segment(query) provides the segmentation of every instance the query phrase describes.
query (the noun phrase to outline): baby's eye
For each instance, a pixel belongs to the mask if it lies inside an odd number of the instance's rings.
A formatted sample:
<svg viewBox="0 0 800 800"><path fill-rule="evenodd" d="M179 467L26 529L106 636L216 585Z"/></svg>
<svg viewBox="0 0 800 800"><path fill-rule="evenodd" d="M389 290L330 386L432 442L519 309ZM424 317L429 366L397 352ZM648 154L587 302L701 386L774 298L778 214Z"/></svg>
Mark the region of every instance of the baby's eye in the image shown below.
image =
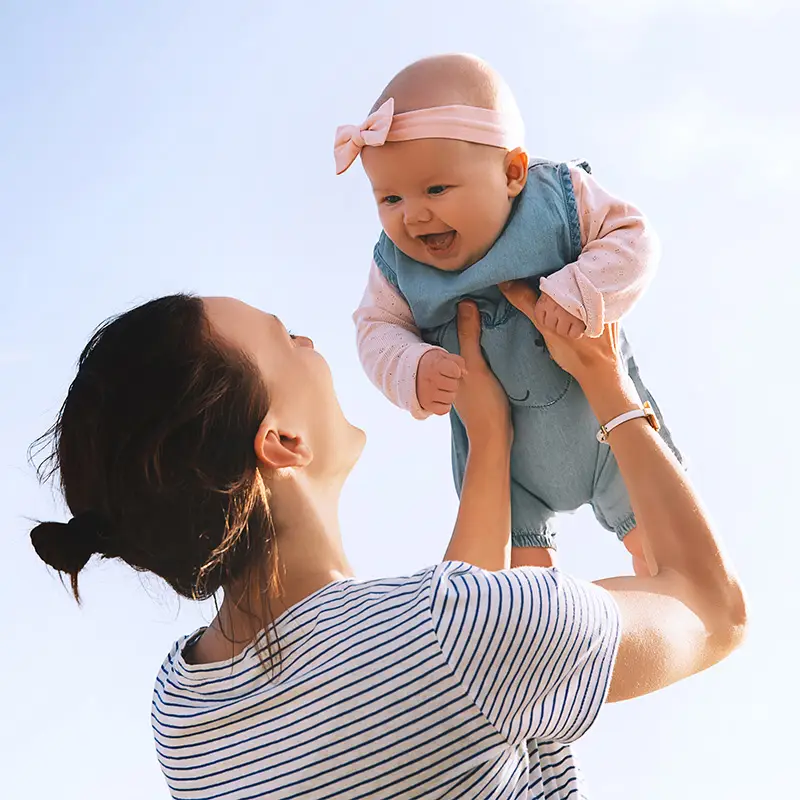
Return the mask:
<svg viewBox="0 0 800 800"><path fill-rule="evenodd" d="M436 185L428 188L428 194L433 195L439 195L443 193L448 187L444 185Z"/></svg>
<svg viewBox="0 0 800 800"><path fill-rule="evenodd" d="M294 334L291 330L287 330L287 332L289 336L290 339L295 340L297 339L297 335Z"/></svg>
<svg viewBox="0 0 800 800"><path fill-rule="evenodd" d="M383 203L387 205L392 205L396 204L400 202L402 198L396 195L389 195L383 198Z"/></svg>

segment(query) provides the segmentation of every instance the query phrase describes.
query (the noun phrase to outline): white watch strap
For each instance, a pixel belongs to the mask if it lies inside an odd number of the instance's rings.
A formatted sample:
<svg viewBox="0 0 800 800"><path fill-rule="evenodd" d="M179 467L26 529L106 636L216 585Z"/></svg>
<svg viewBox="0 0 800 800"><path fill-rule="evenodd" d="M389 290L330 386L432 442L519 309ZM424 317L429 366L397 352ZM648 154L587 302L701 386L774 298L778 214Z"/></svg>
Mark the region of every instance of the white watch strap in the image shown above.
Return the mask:
<svg viewBox="0 0 800 800"><path fill-rule="evenodd" d="M624 413L614 418L601 427L596 436L599 442L604 443L607 441L608 435L613 429L626 422L637 418L648 417L652 412L643 408L638 408Z"/></svg>

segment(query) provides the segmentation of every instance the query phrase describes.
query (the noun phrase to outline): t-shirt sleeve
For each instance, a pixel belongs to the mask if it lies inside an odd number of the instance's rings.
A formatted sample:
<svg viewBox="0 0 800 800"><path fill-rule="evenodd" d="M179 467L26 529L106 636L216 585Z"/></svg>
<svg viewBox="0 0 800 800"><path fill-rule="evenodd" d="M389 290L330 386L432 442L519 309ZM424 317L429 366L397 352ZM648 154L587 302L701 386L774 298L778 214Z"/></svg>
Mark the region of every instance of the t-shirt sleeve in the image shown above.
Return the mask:
<svg viewBox="0 0 800 800"><path fill-rule="evenodd" d="M532 739L569 743L581 737L593 723L606 697L620 635L619 610L610 594L596 585L570 577L558 570L526 567L490 573L464 564L449 562L440 566L434 575L431 590L431 607L435 632L447 662L468 695L496 729L512 744Z"/></svg>

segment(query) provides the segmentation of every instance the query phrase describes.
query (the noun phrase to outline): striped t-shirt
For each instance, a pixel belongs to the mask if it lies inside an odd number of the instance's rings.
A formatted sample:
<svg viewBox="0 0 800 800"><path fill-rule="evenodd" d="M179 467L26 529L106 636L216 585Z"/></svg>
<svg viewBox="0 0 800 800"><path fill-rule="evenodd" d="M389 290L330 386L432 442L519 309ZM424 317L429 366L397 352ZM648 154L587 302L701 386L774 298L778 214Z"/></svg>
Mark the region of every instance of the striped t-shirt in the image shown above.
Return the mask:
<svg viewBox="0 0 800 800"><path fill-rule="evenodd" d="M251 646L229 661L203 665L188 665L181 652L200 632L177 641L157 676L152 711L152 723L158 756L173 798L244 800L248 798L340 798L427 798L462 800L582 799L585 791L569 745L591 726L605 698L619 638L619 612L608 592L553 569L522 568L492 573L459 563L448 562L407 577L361 581L349 578L331 583L292 607L275 621L283 655L278 674L270 676Z"/></svg>

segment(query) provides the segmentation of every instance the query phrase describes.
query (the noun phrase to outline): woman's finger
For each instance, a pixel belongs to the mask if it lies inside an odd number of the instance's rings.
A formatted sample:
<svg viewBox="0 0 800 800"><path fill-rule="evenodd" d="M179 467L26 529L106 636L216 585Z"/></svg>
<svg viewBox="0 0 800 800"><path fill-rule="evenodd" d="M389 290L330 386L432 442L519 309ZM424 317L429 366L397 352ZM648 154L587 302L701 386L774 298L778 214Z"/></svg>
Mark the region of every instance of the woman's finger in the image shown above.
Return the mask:
<svg viewBox="0 0 800 800"><path fill-rule="evenodd" d="M480 346L481 325L479 312L475 303L470 301L462 301L458 307L457 327L459 343L459 348L467 370L474 366L481 365L484 361Z"/></svg>
<svg viewBox="0 0 800 800"><path fill-rule="evenodd" d="M497 286L508 301L533 322L536 307L539 295L535 290L528 282L520 280L502 282Z"/></svg>

